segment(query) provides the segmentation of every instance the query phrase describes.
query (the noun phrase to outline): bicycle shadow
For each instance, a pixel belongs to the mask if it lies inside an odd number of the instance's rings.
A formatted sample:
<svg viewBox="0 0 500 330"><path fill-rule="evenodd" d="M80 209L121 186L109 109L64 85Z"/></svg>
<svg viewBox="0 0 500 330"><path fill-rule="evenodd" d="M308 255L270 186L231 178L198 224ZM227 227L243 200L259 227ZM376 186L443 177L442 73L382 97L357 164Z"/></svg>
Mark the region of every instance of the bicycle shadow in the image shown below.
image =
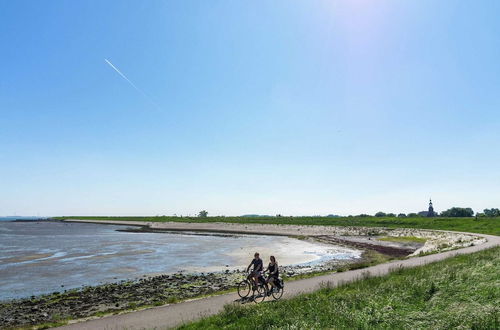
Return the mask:
<svg viewBox="0 0 500 330"><path fill-rule="evenodd" d="M234 302L237 303L244 304L249 303L253 303L254 301L254 297L250 296L246 297L243 297L235 300Z"/></svg>
<svg viewBox="0 0 500 330"><path fill-rule="evenodd" d="M260 299L264 296L262 296L259 294L257 295L250 295L246 297L242 297L233 301L236 303L244 304L249 303L253 303L257 302L255 300L256 298ZM260 301L261 304L264 301Z"/></svg>

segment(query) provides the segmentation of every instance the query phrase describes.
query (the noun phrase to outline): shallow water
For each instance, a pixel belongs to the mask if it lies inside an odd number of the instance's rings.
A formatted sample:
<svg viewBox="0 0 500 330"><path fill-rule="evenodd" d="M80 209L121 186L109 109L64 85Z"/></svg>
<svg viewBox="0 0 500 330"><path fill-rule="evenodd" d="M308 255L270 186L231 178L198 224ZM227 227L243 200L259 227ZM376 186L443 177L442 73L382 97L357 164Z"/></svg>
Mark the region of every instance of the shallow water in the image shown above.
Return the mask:
<svg viewBox="0 0 500 330"><path fill-rule="evenodd" d="M0 300L24 297L107 282L136 278L147 274L170 273L181 271L208 271L247 266L254 251L259 250L265 257L267 252L275 254L281 264L314 263L325 261L329 259L346 259L359 257L360 251L339 247L320 245L285 237L249 235L217 235L189 233L136 233L116 231L127 227L121 226L75 223L49 222L0 222Z"/></svg>

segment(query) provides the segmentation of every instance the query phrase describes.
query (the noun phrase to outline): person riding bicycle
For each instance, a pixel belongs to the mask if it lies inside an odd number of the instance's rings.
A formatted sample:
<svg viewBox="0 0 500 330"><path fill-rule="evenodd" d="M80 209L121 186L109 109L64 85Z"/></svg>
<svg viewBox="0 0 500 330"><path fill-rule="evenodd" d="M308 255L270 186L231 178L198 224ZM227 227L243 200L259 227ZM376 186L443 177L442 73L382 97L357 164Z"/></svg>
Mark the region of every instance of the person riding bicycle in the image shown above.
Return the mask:
<svg viewBox="0 0 500 330"><path fill-rule="evenodd" d="M271 291L277 289L279 290L279 278L278 280L279 273L279 269L278 264L274 256L270 256L270 262L264 272L268 272L268 276L266 280L266 283L271 285L271 290L267 290L271 293Z"/></svg>
<svg viewBox="0 0 500 330"><path fill-rule="evenodd" d="M253 266L252 272L248 275L248 280L252 279L253 282L255 287L258 286L259 277L261 276L263 268L263 263L262 259L260 259L258 251L254 254L254 258L249 265L246 270L248 273L251 267Z"/></svg>

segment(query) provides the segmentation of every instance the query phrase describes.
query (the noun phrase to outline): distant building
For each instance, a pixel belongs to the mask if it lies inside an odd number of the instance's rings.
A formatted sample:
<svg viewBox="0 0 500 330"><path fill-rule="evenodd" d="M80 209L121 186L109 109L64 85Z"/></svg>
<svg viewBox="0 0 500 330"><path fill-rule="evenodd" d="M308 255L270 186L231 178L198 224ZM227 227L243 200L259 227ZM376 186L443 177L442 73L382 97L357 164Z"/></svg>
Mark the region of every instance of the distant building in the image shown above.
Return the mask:
<svg viewBox="0 0 500 330"><path fill-rule="evenodd" d="M426 217L436 217L437 215L437 214L434 210L432 201L430 198L429 203L428 211L422 211L418 213L418 215Z"/></svg>

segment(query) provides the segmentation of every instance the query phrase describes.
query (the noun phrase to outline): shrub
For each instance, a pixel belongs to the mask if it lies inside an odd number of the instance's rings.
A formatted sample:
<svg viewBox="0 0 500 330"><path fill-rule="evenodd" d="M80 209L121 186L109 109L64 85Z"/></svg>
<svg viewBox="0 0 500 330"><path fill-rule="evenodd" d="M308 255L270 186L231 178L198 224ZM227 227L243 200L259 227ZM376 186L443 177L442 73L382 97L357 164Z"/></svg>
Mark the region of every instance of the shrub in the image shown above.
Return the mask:
<svg viewBox="0 0 500 330"><path fill-rule="evenodd" d="M453 207L443 212L442 211L441 216L450 217L473 217L474 215L474 211L470 208Z"/></svg>
<svg viewBox="0 0 500 330"><path fill-rule="evenodd" d="M484 209L484 215L488 217L499 217L500 215L500 209L496 208L493 208L489 209Z"/></svg>

